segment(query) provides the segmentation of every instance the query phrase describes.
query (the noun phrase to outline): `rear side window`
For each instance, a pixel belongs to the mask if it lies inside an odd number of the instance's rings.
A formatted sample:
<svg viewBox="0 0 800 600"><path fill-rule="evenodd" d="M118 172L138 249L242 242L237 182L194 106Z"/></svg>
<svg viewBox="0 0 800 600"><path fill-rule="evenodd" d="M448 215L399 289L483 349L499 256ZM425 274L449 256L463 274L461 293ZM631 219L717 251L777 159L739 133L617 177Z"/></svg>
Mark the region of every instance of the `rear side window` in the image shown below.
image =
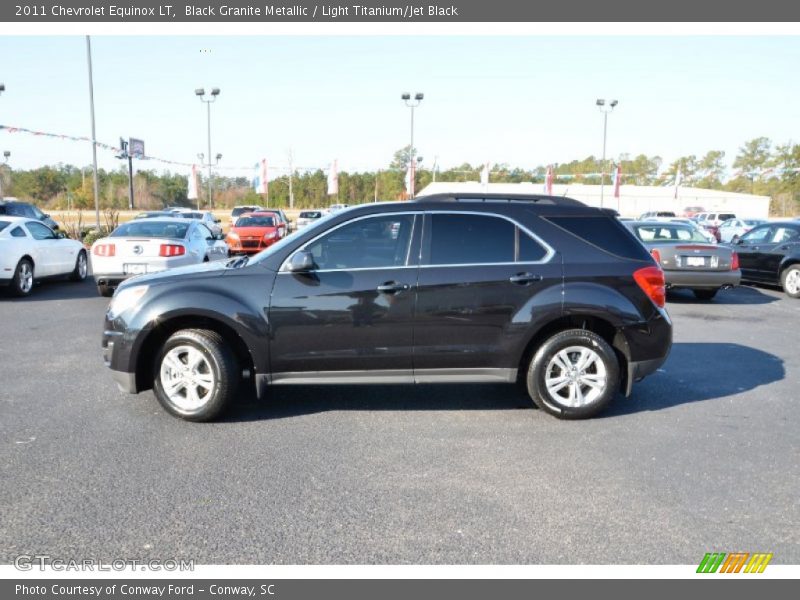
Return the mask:
<svg viewBox="0 0 800 600"><path fill-rule="evenodd" d="M600 216L548 217L550 222L588 243L595 246L608 253L625 258L637 260L650 260L650 255L643 245L620 223L615 218Z"/></svg>
<svg viewBox="0 0 800 600"><path fill-rule="evenodd" d="M27 237L27 235L25 231L20 227L16 227L9 233L13 237L21 238L23 237ZM3 228L1 227L0 227L1 230Z"/></svg>
<svg viewBox="0 0 800 600"><path fill-rule="evenodd" d="M495 217L467 214L431 214L432 219L430 265L504 263L515 262L515 225L507 220Z"/></svg>

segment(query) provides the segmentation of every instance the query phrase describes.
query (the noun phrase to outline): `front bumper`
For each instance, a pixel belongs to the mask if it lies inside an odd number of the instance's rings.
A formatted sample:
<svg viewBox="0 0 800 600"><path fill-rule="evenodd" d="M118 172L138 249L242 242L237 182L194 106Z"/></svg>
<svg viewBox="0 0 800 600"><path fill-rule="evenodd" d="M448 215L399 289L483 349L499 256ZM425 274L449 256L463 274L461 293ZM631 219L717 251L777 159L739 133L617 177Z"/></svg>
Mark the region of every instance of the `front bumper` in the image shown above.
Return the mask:
<svg viewBox="0 0 800 600"><path fill-rule="evenodd" d="M713 271L667 270L664 270L664 274L667 287L681 287L697 289L714 289L728 287L739 286L741 279L741 270Z"/></svg>
<svg viewBox="0 0 800 600"><path fill-rule="evenodd" d="M111 371L113 377L121 391L133 394L138 392L136 373L125 370L129 365L126 359L130 353L130 346L123 333L113 329L113 323L106 320L101 343L103 362Z"/></svg>
<svg viewBox="0 0 800 600"><path fill-rule="evenodd" d="M135 373L130 373L112 370L112 375L120 391L131 394L135 394L138 392L136 384L136 377Z"/></svg>

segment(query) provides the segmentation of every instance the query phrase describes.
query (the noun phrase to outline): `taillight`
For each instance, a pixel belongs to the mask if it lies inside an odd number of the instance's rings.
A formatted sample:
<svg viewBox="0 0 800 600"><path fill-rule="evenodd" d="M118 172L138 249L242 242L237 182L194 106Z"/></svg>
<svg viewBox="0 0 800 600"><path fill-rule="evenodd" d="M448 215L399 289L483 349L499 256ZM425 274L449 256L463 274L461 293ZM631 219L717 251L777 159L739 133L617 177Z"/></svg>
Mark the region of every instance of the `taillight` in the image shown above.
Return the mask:
<svg viewBox="0 0 800 600"><path fill-rule="evenodd" d="M737 270L740 268L739 257L737 253L733 251L732 255L731 264L731 270Z"/></svg>
<svg viewBox="0 0 800 600"><path fill-rule="evenodd" d="M99 244L94 247L92 251L94 255L106 257L111 257L115 256L115 244Z"/></svg>
<svg viewBox="0 0 800 600"><path fill-rule="evenodd" d="M174 244L160 244L159 256L163 257L167 257L180 256L185 254L186 250L185 246Z"/></svg>
<svg viewBox="0 0 800 600"><path fill-rule="evenodd" d="M651 252L650 252L656 263L660 265L661 263L661 258L660 251L657 249L652 249Z"/></svg>
<svg viewBox="0 0 800 600"><path fill-rule="evenodd" d="M666 299L666 295L664 274L660 267L650 266L639 269L633 273L634 280L649 298L659 307L664 307Z"/></svg>

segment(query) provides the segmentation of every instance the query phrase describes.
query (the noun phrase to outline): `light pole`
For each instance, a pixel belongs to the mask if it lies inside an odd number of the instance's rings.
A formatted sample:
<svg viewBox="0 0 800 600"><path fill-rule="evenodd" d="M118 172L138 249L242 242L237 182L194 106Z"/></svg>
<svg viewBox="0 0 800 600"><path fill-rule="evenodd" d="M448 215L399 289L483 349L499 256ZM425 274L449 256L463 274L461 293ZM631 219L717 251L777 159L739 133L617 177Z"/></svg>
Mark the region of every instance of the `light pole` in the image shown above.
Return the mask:
<svg viewBox="0 0 800 600"><path fill-rule="evenodd" d="M206 99L204 88L199 88L194 91L198 98L207 105L207 120L208 142L208 149L209 163L203 166L208 166L208 199L209 209L213 208L212 189L211 136L211 118L210 107L211 103L215 102L220 92L220 88L212 88L210 94L210 98ZM218 155L217 162L218 162L222 155Z"/></svg>
<svg viewBox="0 0 800 600"><path fill-rule="evenodd" d="M198 153L197 156L200 160L201 166L207 166L209 170L209 182L208 189L209 199L211 198L212 189L210 175L212 166L217 166L222 158L222 154L218 152L215 158L215 162L212 163L210 159L208 163L204 162L205 157L205 153ZM197 210L199 211L201 209L199 195L198 196L198 205ZM209 200L209 209L212 208Z"/></svg>
<svg viewBox="0 0 800 600"><path fill-rule="evenodd" d="M11 152L7 150L3 152L3 159L2 166L7 166L8 160L11 154ZM4 198L3 197L3 173L0 169L0 199ZM4 91L4 86L0 83L0 92Z"/></svg>
<svg viewBox="0 0 800 600"><path fill-rule="evenodd" d="M93 80L92 57L90 36L86 34L86 47L89 90L89 97L92 143L93 169L93 188L95 208L96 226L96 230L100 231L99 192L99 178L97 160L97 148L94 101L93 86Z"/></svg>
<svg viewBox="0 0 800 600"><path fill-rule="evenodd" d="M604 116L603 141L603 147L601 173L601 189L600 206L602 209L604 202L604 183L606 164L606 153L607 131L607 122L608 114L611 113L618 103L617 99L611 100L607 105L605 99L597 99L596 104Z"/></svg>
<svg viewBox="0 0 800 600"><path fill-rule="evenodd" d="M404 101L406 106L411 109L410 144L409 158L411 170L409 180L410 184L409 197L413 198L415 194L415 181L416 161L414 143L414 109L419 106L425 94L417 92L412 101L410 93L403 93L401 97Z"/></svg>

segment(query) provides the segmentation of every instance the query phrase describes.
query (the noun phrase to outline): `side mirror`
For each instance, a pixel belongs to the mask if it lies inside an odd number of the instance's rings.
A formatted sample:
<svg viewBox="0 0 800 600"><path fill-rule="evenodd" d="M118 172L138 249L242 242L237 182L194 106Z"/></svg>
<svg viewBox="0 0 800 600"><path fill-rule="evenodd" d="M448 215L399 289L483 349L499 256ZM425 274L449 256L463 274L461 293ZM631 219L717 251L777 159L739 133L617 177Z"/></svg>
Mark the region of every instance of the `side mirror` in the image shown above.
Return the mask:
<svg viewBox="0 0 800 600"><path fill-rule="evenodd" d="M288 271L298 273L307 272L313 270L314 266L314 260L312 254L309 252L304 250L300 250L291 257L287 265Z"/></svg>
<svg viewBox="0 0 800 600"><path fill-rule="evenodd" d="M735 240L735 244L738 245L742 245L744 242L745 241L741 238L739 238Z"/></svg>
<svg viewBox="0 0 800 600"><path fill-rule="evenodd" d="M63 232L57 231L59 232L55 232L55 238L58 239L66 239L67 235Z"/></svg>
<svg viewBox="0 0 800 600"><path fill-rule="evenodd" d="M225 238L224 234L220 233L213 236L213 239L220 241L224 240Z"/></svg>
<svg viewBox="0 0 800 600"><path fill-rule="evenodd" d="M216 219L215 217L214 222L218 224L221 223L221 219L217 218Z"/></svg>

